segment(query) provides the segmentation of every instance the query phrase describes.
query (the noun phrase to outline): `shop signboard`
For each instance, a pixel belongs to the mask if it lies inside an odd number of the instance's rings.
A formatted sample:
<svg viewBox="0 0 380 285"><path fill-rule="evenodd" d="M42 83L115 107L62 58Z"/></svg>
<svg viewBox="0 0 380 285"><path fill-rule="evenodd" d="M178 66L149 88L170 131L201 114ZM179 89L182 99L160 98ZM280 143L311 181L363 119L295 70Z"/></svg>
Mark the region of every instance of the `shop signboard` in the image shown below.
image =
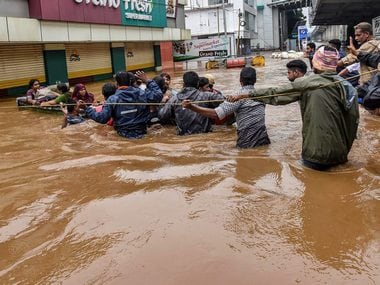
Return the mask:
<svg viewBox="0 0 380 285"><path fill-rule="evenodd" d="M307 27L305 26L298 26L298 36L299 40L306 39L307 39L308 31Z"/></svg>
<svg viewBox="0 0 380 285"><path fill-rule="evenodd" d="M214 38L210 39L196 39L183 41L179 41L173 42L173 56L175 61L187 60L202 57L224 57L230 55L229 48L229 39L223 38Z"/></svg>
<svg viewBox="0 0 380 285"><path fill-rule="evenodd" d="M168 0L29 0L29 9L30 17L43 20L48 20L69 22L109 24L135 26L156 27L167 27L167 10L166 8ZM169 11L176 13L174 8Z"/></svg>
<svg viewBox="0 0 380 285"><path fill-rule="evenodd" d="M166 16L162 17L166 14L166 9L165 0L160 1L158 0L124 0L124 2L121 6L122 16L122 21L123 25L134 26L141 26L162 27L166 27L167 23Z"/></svg>
<svg viewBox="0 0 380 285"><path fill-rule="evenodd" d="M298 33L299 49L301 50L305 50L306 48L308 32L308 30L306 26L298 26Z"/></svg>

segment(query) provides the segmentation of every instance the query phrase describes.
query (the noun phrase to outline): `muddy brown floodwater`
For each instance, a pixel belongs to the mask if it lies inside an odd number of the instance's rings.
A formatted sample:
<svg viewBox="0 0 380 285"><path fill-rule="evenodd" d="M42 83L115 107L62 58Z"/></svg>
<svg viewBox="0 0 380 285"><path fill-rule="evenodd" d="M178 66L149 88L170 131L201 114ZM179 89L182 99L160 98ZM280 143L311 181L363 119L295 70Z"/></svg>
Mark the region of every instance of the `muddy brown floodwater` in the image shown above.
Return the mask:
<svg viewBox="0 0 380 285"><path fill-rule="evenodd" d="M62 115L45 114L26 109L18 110L12 97L0 101L0 196L0 284L284 284L380 284L380 117L373 117L362 109L358 136L349 155L349 162L328 172L318 172L303 167L299 160L301 149L301 119L298 104L266 108L266 121L272 145L255 149L239 150L235 148L236 133L233 127L217 126L212 134L177 137L173 126L153 130L142 140L127 140L118 136L110 127L91 122L60 129ZM258 86L272 86L286 82L285 60L267 59L267 67L258 68ZM237 88L239 69L199 71L200 75L211 72L216 78L216 88L228 94ZM100 98L100 82L87 87ZM173 82L178 88L181 84L181 72L176 71Z"/></svg>

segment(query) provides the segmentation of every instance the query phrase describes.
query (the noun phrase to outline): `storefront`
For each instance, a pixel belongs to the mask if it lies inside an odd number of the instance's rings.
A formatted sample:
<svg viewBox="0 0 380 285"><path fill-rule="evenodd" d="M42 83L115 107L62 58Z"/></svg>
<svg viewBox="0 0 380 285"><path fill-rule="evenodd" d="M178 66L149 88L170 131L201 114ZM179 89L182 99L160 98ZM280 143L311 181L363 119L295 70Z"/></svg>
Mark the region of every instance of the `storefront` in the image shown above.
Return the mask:
<svg viewBox="0 0 380 285"><path fill-rule="evenodd" d="M127 70L131 70L146 69L151 70L155 68L153 43L146 42L144 43L127 43L125 50L125 58Z"/></svg>
<svg viewBox="0 0 380 285"><path fill-rule="evenodd" d="M190 31L184 29L184 25L178 17L178 13L183 14L185 1L178 0L173 6L173 1L158 0L154 2L138 0L134 1L107 0L101 1L75 0L57 0L53 1L35 0L28 0L29 18L25 18L25 11L20 12L20 18L0 14L0 95L18 95L26 90L30 78L36 78L47 85L54 84L58 81L72 84L83 83L111 78L114 73L121 70L160 70L163 61L167 67L173 64L172 51L168 48L174 40L190 39ZM4 0L0 0L0 7L5 4Z"/></svg>
<svg viewBox="0 0 380 285"><path fill-rule="evenodd" d="M43 47L41 44L29 45L16 45L11 44L7 45L0 45L0 68L1 72L0 83L0 90L5 90L17 86L26 86L29 82L30 79L37 79L44 83L45 79L44 62L43 51Z"/></svg>
<svg viewBox="0 0 380 285"><path fill-rule="evenodd" d="M109 43L93 43L89 44L66 44L65 47L67 71L69 82L74 84L76 83L83 82L95 81L112 77L113 72L111 58L111 47Z"/></svg>

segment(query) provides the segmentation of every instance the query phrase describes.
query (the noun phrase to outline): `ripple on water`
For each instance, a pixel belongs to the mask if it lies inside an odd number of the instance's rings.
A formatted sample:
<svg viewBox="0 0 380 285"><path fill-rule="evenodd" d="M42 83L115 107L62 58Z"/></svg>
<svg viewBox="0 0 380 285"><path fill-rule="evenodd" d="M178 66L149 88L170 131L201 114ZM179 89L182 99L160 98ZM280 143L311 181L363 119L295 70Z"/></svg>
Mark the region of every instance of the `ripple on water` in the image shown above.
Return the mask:
<svg viewBox="0 0 380 285"><path fill-rule="evenodd" d="M92 165L95 165L108 162L115 161L137 160L142 161L157 161L157 158L146 157L142 156L137 156L129 155L119 156L97 155L76 159L63 161L57 163L40 166L39 169L47 171L55 171L73 168L79 168Z"/></svg>
<svg viewBox="0 0 380 285"><path fill-rule="evenodd" d="M182 179L189 178L196 179L196 177L201 176L220 173L224 170L228 171L229 166L234 164L234 160L227 160L225 161L211 162L205 163L186 165L174 166L170 166L162 167L156 170L150 171L139 171L141 170L132 171L121 169L117 170L114 174L119 181L130 182L140 184L153 181L162 181Z"/></svg>
<svg viewBox="0 0 380 285"><path fill-rule="evenodd" d="M44 220L48 220L49 218L48 210L53 207L54 203L57 199L60 192L58 192L43 198L39 199L28 205L21 207L17 210L17 215L13 218L5 222L4 226L0 227L0 244L16 236L20 237L21 233L25 234L35 229L32 226L40 224Z"/></svg>

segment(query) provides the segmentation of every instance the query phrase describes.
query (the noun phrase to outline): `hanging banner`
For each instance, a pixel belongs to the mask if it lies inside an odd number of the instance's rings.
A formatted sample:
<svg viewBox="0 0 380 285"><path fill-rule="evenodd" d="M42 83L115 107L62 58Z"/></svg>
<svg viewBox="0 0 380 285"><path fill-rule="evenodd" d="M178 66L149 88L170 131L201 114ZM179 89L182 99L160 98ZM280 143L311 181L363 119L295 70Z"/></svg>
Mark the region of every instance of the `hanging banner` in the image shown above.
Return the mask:
<svg viewBox="0 0 380 285"><path fill-rule="evenodd" d="M196 39L192 40L180 41L173 42L173 57L175 61L179 61L202 57L225 57L230 55L229 43L229 39L223 38L216 38L212 39Z"/></svg>

